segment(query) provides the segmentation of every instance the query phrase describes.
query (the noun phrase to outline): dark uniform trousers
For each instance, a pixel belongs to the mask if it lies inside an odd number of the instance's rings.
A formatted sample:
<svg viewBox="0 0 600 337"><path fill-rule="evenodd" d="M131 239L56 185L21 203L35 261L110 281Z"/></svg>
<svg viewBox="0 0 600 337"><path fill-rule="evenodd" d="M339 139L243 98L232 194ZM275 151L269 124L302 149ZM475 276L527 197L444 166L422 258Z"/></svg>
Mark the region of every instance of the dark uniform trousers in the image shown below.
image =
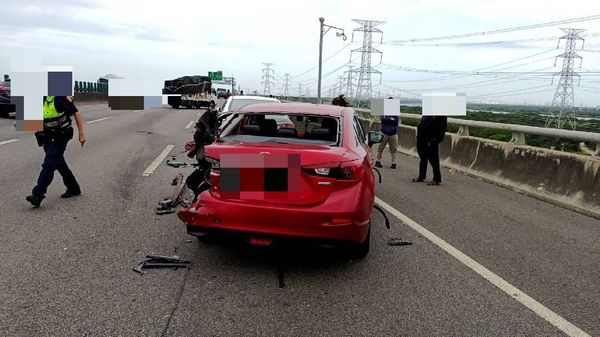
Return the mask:
<svg viewBox="0 0 600 337"><path fill-rule="evenodd" d="M441 182L441 174L440 169L438 143L434 141L428 142L417 138L417 151L420 159L419 168L419 174L418 179L422 180L426 180L427 165L427 161L431 164L433 172L433 181L437 182Z"/></svg>
<svg viewBox="0 0 600 337"><path fill-rule="evenodd" d="M43 198L45 196L48 187L51 183L53 179L55 171L58 171L62 177L65 185L69 191L79 191L80 188L72 172L65 161L64 155L69 139L46 139L43 144L43 148L45 152L45 157L42 165L42 169L38 179L37 184L33 189L32 194L35 196Z"/></svg>

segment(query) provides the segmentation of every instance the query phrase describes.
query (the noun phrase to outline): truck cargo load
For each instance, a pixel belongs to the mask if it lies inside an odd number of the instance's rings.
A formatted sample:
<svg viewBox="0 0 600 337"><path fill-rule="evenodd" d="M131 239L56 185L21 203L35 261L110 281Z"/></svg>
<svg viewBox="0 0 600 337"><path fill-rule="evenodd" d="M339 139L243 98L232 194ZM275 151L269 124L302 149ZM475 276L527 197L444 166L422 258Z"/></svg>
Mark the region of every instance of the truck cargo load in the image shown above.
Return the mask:
<svg viewBox="0 0 600 337"><path fill-rule="evenodd" d="M185 76L172 80L166 80L163 90L163 94L170 95L182 95L180 96L168 96L168 104L173 108L185 107L190 108L209 108L212 104L213 108L215 103L211 95L211 81L209 77L205 76Z"/></svg>

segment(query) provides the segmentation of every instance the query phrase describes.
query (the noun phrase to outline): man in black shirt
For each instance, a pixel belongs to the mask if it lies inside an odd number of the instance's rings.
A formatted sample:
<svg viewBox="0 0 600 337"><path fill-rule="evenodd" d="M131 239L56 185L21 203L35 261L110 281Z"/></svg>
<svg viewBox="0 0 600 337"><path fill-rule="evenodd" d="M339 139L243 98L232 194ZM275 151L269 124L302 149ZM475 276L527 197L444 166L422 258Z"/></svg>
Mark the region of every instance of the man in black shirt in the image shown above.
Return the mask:
<svg viewBox="0 0 600 337"><path fill-rule="evenodd" d="M412 180L414 182L422 182L426 180L427 162L431 164L433 172L433 179L426 185L433 186L438 186L441 182L441 176L439 160L439 153L438 149L439 143L443 141L445 133L447 129L447 117L443 116L423 116L417 128L417 150L420 160L418 177Z"/></svg>
<svg viewBox="0 0 600 337"><path fill-rule="evenodd" d="M40 174L36 186L32 189L32 194L25 198L35 207L39 207L46 194L48 186L52 183L55 170L60 173L67 188L66 192L61 195L62 198L67 198L81 194L80 187L65 160L64 155L68 141L73 138L73 130L70 116L74 116L79 133L79 141L82 147L86 141L82 118L80 113L73 103L71 97L61 96L45 96L43 101L44 107L44 130L35 134L39 145L45 150L45 156Z"/></svg>

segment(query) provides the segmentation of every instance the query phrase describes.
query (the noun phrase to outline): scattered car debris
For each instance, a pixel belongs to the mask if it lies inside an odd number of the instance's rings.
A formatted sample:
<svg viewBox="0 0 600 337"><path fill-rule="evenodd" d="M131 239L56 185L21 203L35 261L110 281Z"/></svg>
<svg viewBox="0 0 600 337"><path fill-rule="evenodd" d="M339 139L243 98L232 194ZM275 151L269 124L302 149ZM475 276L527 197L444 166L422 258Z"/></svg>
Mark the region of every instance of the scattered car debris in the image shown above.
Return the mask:
<svg viewBox="0 0 600 337"><path fill-rule="evenodd" d="M186 188L184 181L184 175L180 172L173 180L171 183L174 187L173 193L171 197L164 198L164 199L158 202L158 206L155 210L155 213L158 215L170 214L175 212L175 207L181 204L185 206L189 204L189 200L182 197Z"/></svg>
<svg viewBox="0 0 600 337"><path fill-rule="evenodd" d="M381 213L385 220L385 225L387 229L391 229L389 220L384 210L378 205L377 204L373 204L373 208Z"/></svg>
<svg viewBox="0 0 600 337"><path fill-rule="evenodd" d="M381 183L382 181L382 176L380 172L377 168L373 166L372 169L377 173L378 177L378 182Z"/></svg>
<svg viewBox="0 0 600 337"><path fill-rule="evenodd" d="M169 199L165 199L165 200L159 202L159 207L156 208L155 213L155 214L160 215L174 213L175 211L174 207L177 205L173 203L173 201Z"/></svg>
<svg viewBox="0 0 600 337"><path fill-rule="evenodd" d="M150 255L146 255L145 259L133 268L134 271L140 274L144 274L143 268L171 268L175 269L180 268L188 268L190 261L182 259L178 256L166 256Z"/></svg>
<svg viewBox="0 0 600 337"><path fill-rule="evenodd" d="M390 238L388 241L388 245L391 246L401 246L412 245L412 242L407 241L403 240L400 238Z"/></svg>
<svg viewBox="0 0 600 337"><path fill-rule="evenodd" d="M187 166L187 163L181 161L171 160L167 160L166 164L172 167L178 168Z"/></svg>

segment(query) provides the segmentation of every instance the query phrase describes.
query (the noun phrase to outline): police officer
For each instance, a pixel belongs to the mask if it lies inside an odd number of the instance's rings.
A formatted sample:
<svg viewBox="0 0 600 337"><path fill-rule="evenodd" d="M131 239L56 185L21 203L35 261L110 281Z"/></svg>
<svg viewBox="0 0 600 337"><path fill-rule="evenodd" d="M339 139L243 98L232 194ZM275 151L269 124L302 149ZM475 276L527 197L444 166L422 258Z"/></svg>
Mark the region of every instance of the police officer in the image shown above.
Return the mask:
<svg viewBox="0 0 600 337"><path fill-rule="evenodd" d="M45 96L43 103L43 112L44 126L43 131L35 133L39 146L43 147L45 155L40 174L36 186L32 189L32 194L25 198L35 207L39 207L46 194L47 190L53 179L55 170L59 172L67 189L61 196L61 198L67 198L81 194L80 186L66 163L64 156L68 141L73 138L74 131L72 125L71 116L74 116L79 133L79 141L82 147L86 141L81 114L72 102L72 97L60 96Z"/></svg>
<svg viewBox="0 0 600 337"><path fill-rule="evenodd" d="M441 185L441 176L439 160L439 143L443 141L445 133L447 130L447 117L443 116L423 116L417 128L417 151L420 159L419 168L419 176L411 181L416 182L423 182L426 178L427 164L428 160L432 167L433 173L433 179L426 185L433 186Z"/></svg>

